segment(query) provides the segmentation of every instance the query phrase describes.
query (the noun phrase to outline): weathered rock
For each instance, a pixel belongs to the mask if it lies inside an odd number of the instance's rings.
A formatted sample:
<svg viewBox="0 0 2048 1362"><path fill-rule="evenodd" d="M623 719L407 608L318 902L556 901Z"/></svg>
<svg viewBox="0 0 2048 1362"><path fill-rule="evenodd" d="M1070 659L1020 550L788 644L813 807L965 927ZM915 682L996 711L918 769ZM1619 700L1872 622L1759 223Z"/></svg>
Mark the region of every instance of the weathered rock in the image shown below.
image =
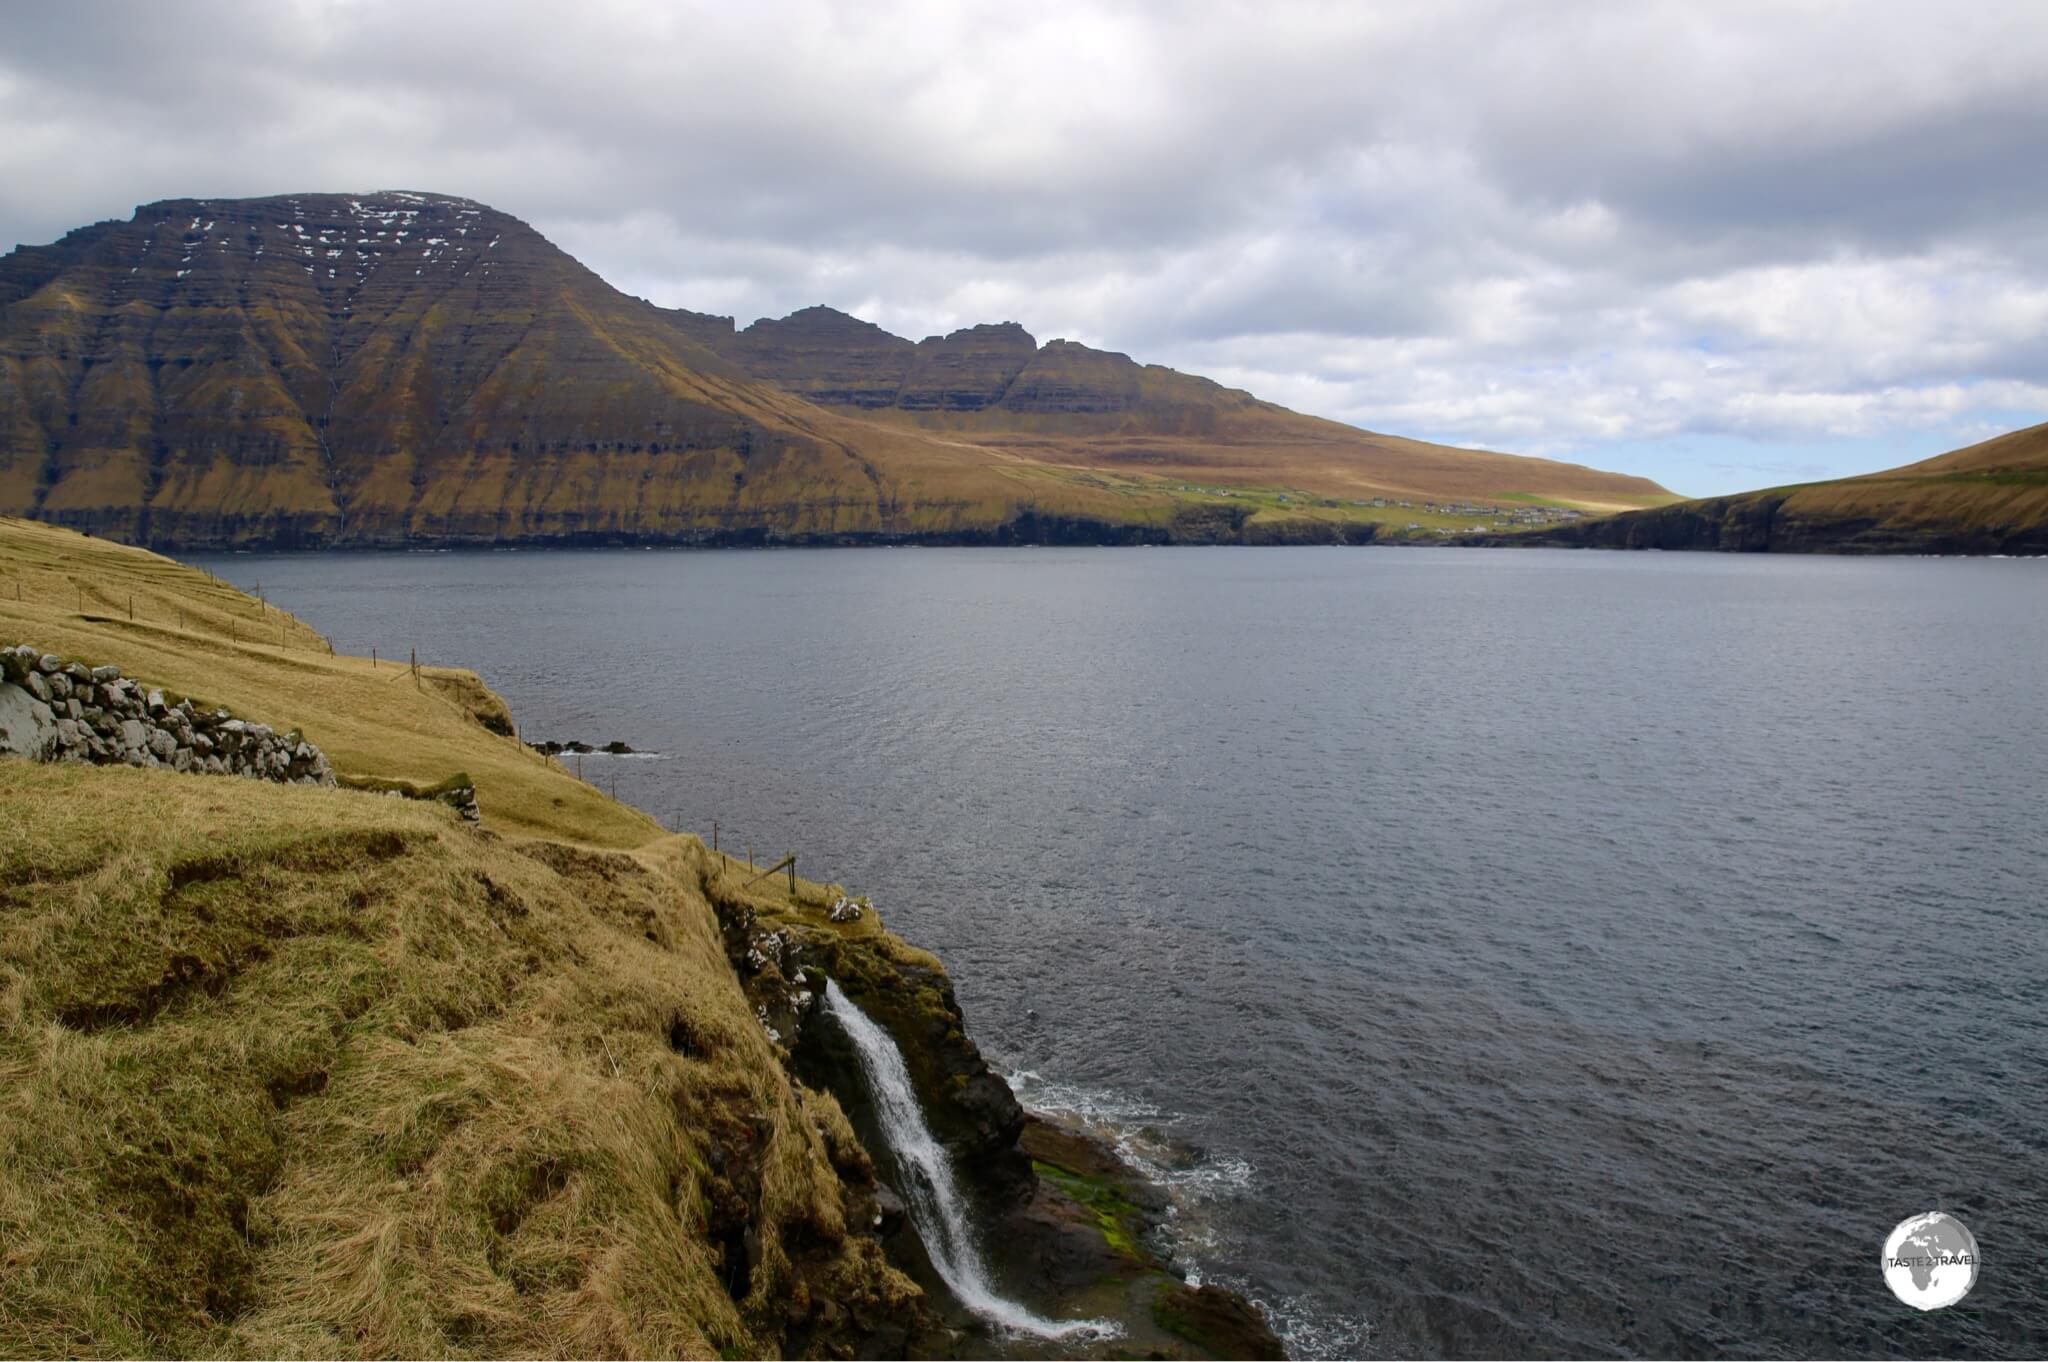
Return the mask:
<svg viewBox="0 0 2048 1362"><path fill-rule="evenodd" d="M12 683L0 683L0 753L22 756L37 760L48 759L56 741L56 719L50 708L26 689Z"/></svg>
<svg viewBox="0 0 2048 1362"><path fill-rule="evenodd" d="M119 679L122 671L117 667L109 665L104 665L92 668L90 674L92 681L98 684L104 684ZM46 667L46 671L54 669Z"/></svg>
<svg viewBox="0 0 2048 1362"><path fill-rule="evenodd" d="M1259 1313L1242 1296L1211 1284L1193 1288L1184 1285L1168 1289L1154 1304L1153 1315L1159 1325L1216 1357L1251 1359L1285 1359L1285 1350Z"/></svg>
<svg viewBox="0 0 2048 1362"><path fill-rule="evenodd" d="M23 687L40 702L48 705L54 697L48 681L41 672L30 672L23 679Z"/></svg>

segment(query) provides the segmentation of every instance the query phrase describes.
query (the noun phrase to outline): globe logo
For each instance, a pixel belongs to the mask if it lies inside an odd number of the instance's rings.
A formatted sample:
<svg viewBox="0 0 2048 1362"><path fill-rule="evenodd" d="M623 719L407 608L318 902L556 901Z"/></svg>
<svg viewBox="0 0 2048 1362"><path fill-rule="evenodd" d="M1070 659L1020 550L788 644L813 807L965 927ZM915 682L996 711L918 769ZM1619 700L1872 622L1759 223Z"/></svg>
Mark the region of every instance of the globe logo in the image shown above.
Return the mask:
<svg viewBox="0 0 2048 1362"><path fill-rule="evenodd" d="M1885 1281L1903 1303L1925 1312L1953 1305L1967 1295L1975 1283L1980 1262L1976 1242L1968 1229L1956 1218L1938 1211L1911 1217L1894 1228L1885 1241L1880 1264Z"/></svg>

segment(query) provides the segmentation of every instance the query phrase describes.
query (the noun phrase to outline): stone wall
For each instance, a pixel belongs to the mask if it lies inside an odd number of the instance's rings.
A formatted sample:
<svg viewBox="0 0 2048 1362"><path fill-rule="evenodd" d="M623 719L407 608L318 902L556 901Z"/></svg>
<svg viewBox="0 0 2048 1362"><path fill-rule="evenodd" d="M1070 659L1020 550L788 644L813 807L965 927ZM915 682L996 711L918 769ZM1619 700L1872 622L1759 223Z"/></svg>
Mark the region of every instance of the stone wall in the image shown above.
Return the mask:
<svg viewBox="0 0 2048 1362"><path fill-rule="evenodd" d="M161 691L143 688L112 666L89 667L24 644L0 648L0 752L49 761L64 760L246 776L285 783L334 784L334 776L322 752L295 732L280 734L268 726L236 719L226 709L199 710L188 699L169 704Z"/></svg>

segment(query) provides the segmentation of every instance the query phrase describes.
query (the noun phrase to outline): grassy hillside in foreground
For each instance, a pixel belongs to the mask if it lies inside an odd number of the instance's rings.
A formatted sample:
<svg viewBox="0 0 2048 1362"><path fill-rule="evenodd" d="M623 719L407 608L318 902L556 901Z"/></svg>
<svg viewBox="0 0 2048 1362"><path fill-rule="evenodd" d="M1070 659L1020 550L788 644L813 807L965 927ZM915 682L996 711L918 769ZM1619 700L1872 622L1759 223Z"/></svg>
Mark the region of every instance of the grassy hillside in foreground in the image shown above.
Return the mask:
<svg viewBox="0 0 2048 1362"><path fill-rule="evenodd" d="M477 1356L762 1355L886 1328L893 1313L914 1319L915 1288L848 1226L874 1214L862 1188L866 1159L833 1099L789 1083L723 957L694 839L663 838L633 853L583 851L473 832L440 807L354 793L115 768L34 765L0 762L9 836L0 855L0 1351L8 1355Z"/></svg>
<svg viewBox="0 0 2048 1362"><path fill-rule="evenodd" d="M1520 535L1496 537L1484 542L1502 544L1777 552L1985 554L2048 554L2048 424L2031 427L1899 468L1857 477L1683 502Z"/></svg>
<svg viewBox="0 0 2048 1362"><path fill-rule="evenodd" d="M913 1235L887 1216L875 1165L834 1094L864 1100L821 1028L799 1020L828 973L896 1036L937 1137L991 1169L1028 1162L1004 1122L1023 1115L971 1043L941 962L887 933L873 913L832 921L839 887L755 875L586 786L516 741L503 705L472 673L335 658L305 625L170 559L45 526L0 519L0 642L29 642L308 735L343 776L423 783L466 771L484 811L479 828L442 803L173 771L0 761L0 1356L800 1356L983 1355L1006 1344L988 1333L951 1333L912 1273L930 1271ZM1044 1277L1033 1298L1068 1317L1109 1308L1088 1292L1112 1283L1127 1332L1086 1346L1089 1356L1275 1355L1278 1346L1248 1303L1212 1287L1193 1293L1143 1248L1116 1244L1055 1181L1009 1180L1025 1221L1003 1228L1029 1277L1046 1263L1094 1265L1079 1283Z"/></svg>
<svg viewBox="0 0 2048 1362"><path fill-rule="evenodd" d="M18 521L0 521L0 636L123 667L131 677L305 730L346 775L475 776L486 822L470 829L447 807L356 792L122 768L0 764L0 1352L25 1355L763 1355L901 1338L922 1317L916 1290L854 1226L874 1216L870 1165L833 1099L791 1082L729 966L706 890L745 900L693 837L673 837L502 735L503 708L471 674L439 670L417 687L406 673L332 655L303 624L157 555ZM785 913L826 899L807 884ZM233 641L245 624L267 641Z"/></svg>

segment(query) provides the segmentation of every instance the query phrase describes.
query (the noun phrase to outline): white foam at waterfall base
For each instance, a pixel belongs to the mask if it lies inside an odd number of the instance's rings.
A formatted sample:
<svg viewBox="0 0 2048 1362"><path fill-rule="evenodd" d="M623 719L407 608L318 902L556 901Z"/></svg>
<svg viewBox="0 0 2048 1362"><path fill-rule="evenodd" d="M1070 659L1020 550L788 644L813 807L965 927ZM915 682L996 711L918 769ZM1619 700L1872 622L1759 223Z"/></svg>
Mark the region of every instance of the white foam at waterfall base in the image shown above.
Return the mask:
<svg viewBox="0 0 2048 1362"><path fill-rule="evenodd" d="M1012 1068L1003 1075L1025 1108L1057 1119L1109 1142L1140 1175L1169 1194L1169 1213L1162 1232L1169 1255L1194 1287L1207 1281L1237 1292L1257 1307L1292 1358L1343 1358L1361 1356L1374 1333L1367 1316L1337 1310L1307 1295L1270 1296L1252 1279L1214 1266L1213 1258L1236 1256L1237 1246L1230 1242L1227 1213L1219 1217L1217 1210L1254 1193L1255 1170L1246 1159L1209 1149L1190 1162L1169 1135L1183 1117L1131 1094L1056 1081L1030 1069Z"/></svg>
<svg viewBox="0 0 2048 1362"><path fill-rule="evenodd" d="M874 1103L877 1120L901 1171L898 1189L935 1269L964 1308L1004 1328L1055 1339L1087 1334L1108 1338L1121 1332L1114 1324L1104 1320L1050 1321L999 1295L992 1285L947 1154L928 1127L899 1050L890 1036L845 996L834 980L826 981L826 1009L853 1042Z"/></svg>

